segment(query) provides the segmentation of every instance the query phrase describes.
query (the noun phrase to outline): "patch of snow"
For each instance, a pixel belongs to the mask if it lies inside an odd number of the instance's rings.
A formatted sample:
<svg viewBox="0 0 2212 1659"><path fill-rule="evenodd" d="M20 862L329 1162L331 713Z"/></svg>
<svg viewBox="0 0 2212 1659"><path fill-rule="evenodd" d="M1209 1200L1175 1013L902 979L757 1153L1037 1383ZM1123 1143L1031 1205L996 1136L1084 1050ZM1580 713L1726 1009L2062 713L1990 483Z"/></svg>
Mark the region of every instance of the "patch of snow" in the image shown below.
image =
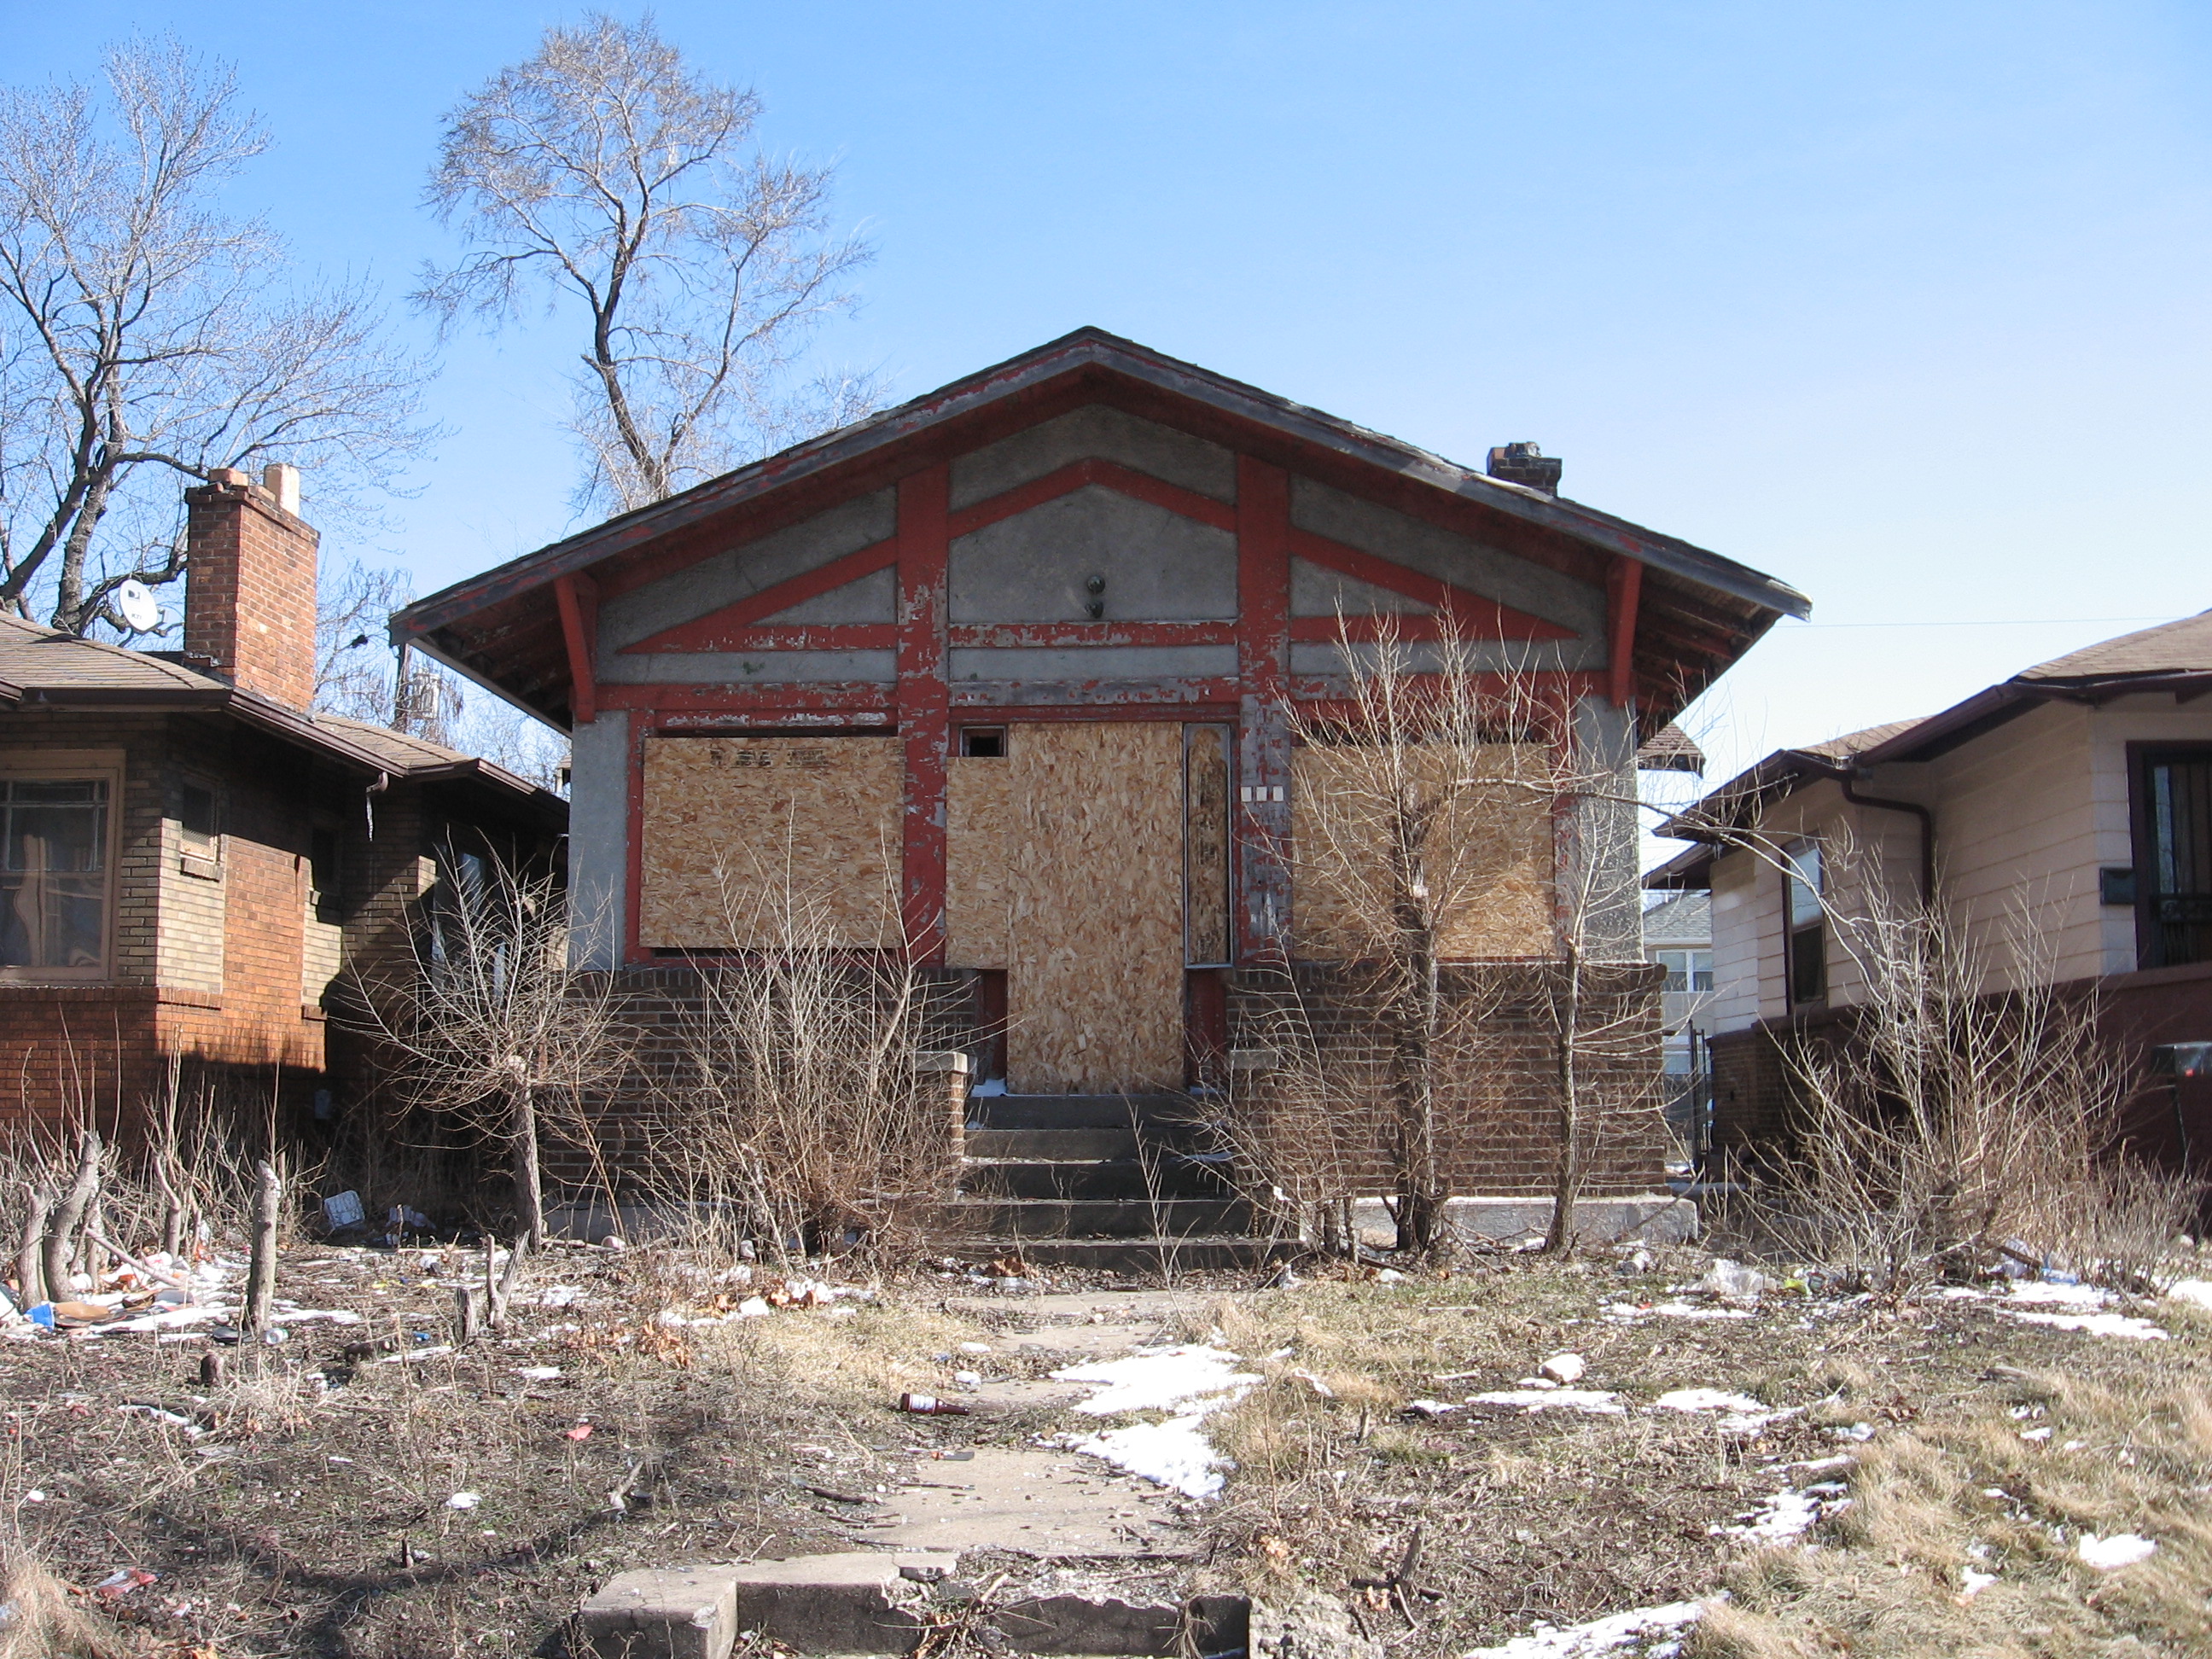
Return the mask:
<svg viewBox="0 0 2212 1659"><path fill-rule="evenodd" d="M2107 1305L2116 1298L2111 1292L2093 1286L2039 1280L2027 1280L2014 1285L2006 1299L2012 1303L2057 1304L2062 1306L2094 1308Z"/></svg>
<svg viewBox="0 0 2212 1659"><path fill-rule="evenodd" d="M1784 1418L1796 1414L1799 1407L1771 1408L1748 1395L1709 1388L1692 1388L1668 1391L1657 1398L1651 1409L1689 1413L1723 1412L1719 1426L1729 1431L1754 1431Z"/></svg>
<svg viewBox="0 0 2212 1659"><path fill-rule="evenodd" d="M2197 1279L2183 1279L2167 1287L2167 1297L2212 1310L2212 1280Z"/></svg>
<svg viewBox="0 0 2212 1659"><path fill-rule="evenodd" d="M1961 1571L1961 1601L1970 1600L1996 1582L1998 1575L1965 1567Z"/></svg>
<svg viewBox="0 0 2212 1659"><path fill-rule="evenodd" d="M1777 1543L1800 1536L1820 1518L1823 1506L1820 1497L1806 1492L1786 1491L1775 1493L1762 1509L1738 1516L1736 1523L1713 1529L1728 1535Z"/></svg>
<svg viewBox="0 0 2212 1659"><path fill-rule="evenodd" d="M1205 1400L1206 1411L1231 1402L1262 1380L1256 1374L1237 1371L1241 1356L1203 1344L1136 1349L1127 1358L1066 1368L1050 1373L1055 1380L1097 1383L1104 1386L1074 1408L1088 1415L1109 1416L1148 1410L1169 1410Z"/></svg>
<svg viewBox="0 0 2212 1659"><path fill-rule="evenodd" d="M2118 1337L2138 1340L2168 1340L2170 1333L2145 1318L2108 1312L2067 1313L2017 1310L2006 1307L1998 1310L2014 1321L2094 1335Z"/></svg>
<svg viewBox="0 0 2212 1659"><path fill-rule="evenodd" d="M1784 1466L1790 1469L1814 1472L1855 1466L1857 1460L1850 1455L1840 1454L1826 1457L1795 1462Z"/></svg>
<svg viewBox="0 0 2212 1659"><path fill-rule="evenodd" d="M1196 1499L1210 1498L1219 1492L1231 1462L1217 1452L1202 1431L1206 1413L1198 1412L1170 1419L1164 1423L1135 1425L1068 1441L1069 1449L1102 1459L1138 1476Z"/></svg>
<svg viewBox="0 0 2212 1659"><path fill-rule="evenodd" d="M551 1365L537 1365L513 1369L515 1375L529 1381L549 1381L557 1379L562 1376L562 1367Z"/></svg>
<svg viewBox="0 0 2212 1659"><path fill-rule="evenodd" d="M1677 1301L1643 1307L1626 1303L1614 1303L1606 1307L1605 1315L1607 1318L1632 1320L1649 1316L1695 1319L1747 1319L1754 1316L1749 1310L1740 1309L1701 1306Z"/></svg>
<svg viewBox="0 0 2212 1659"><path fill-rule="evenodd" d="M2103 1538L2093 1533L2084 1534L2078 1540L2076 1552L2079 1559L2088 1566L2100 1571L2109 1571L2139 1563L2156 1552L2156 1542L2130 1532Z"/></svg>
<svg viewBox="0 0 2212 1659"><path fill-rule="evenodd" d="M1565 1389L1554 1386L1547 1388L1493 1390L1468 1396L1467 1404L1516 1407L1529 1413L1550 1408L1563 1408L1597 1414L1621 1414L1625 1409L1612 1391Z"/></svg>
<svg viewBox="0 0 2212 1659"><path fill-rule="evenodd" d="M1511 1639L1503 1645L1475 1650L1462 1656L1462 1659L1591 1659L1595 1656L1643 1652L1654 1659L1679 1651L1678 1635L1699 1619L1701 1603L1683 1601L1619 1613L1565 1628L1539 1622L1532 1634Z"/></svg>
<svg viewBox="0 0 2212 1659"><path fill-rule="evenodd" d="M557 1285L546 1288L537 1298L538 1305L548 1308L559 1308L569 1306L583 1300L587 1293L582 1286Z"/></svg>
<svg viewBox="0 0 2212 1659"><path fill-rule="evenodd" d="M480 1494L471 1491L461 1491L452 1494L447 1501L447 1507L458 1510L470 1510L478 1506L482 1501Z"/></svg>
<svg viewBox="0 0 2212 1659"><path fill-rule="evenodd" d="M1588 1364L1581 1354L1569 1352L1553 1354L1538 1367L1539 1374L1559 1384L1571 1384L1578 1381L1586 1372Z"/></svg>

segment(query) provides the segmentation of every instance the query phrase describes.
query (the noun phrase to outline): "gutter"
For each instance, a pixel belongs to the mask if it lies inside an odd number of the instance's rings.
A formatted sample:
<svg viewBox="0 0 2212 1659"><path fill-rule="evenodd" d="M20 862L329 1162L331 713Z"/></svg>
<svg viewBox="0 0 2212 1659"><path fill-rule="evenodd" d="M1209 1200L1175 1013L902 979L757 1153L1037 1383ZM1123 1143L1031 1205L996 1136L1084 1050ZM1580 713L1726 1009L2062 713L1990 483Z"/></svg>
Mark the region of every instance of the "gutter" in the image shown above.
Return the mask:
<svg viewBox="0 0 2212 1659"><path fill-rule="evenodd" d="M1932 809L1917 803L1861 794L1855 785L1863 770L1849 767L1829 767L1819 774L1838 781L1844 800L1856 805L1908 813L1919 820L1919 896L1923 908L1932 903L1935 890L1935 823Z"/></svg>

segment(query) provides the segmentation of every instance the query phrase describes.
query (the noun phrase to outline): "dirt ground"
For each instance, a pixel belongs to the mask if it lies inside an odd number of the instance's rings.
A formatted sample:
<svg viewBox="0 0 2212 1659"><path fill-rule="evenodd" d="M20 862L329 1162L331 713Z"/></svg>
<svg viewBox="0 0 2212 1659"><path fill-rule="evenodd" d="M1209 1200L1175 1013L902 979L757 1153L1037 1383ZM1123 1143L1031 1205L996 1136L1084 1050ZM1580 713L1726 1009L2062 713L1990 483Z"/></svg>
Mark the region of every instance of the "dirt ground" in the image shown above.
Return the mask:
<svg viewBox="0 0 2212 1659"><path fill-rule="evenodd" d="M1705 1600L1685 1650L1710 1655L2178 1655L2212 1652L2212 1310L2174 1299L2083 1310L1976 1286L1893 1308L1780 1283L1743 1308L1694 1291L1709 1257L1685 1249L1648 1261L1499 1256L1444 1276L1358 1273L1267 1290L1231 1277L1183 1281L1171 1304L1132 1299L1142 1341L1213 1344L1261 1380L1205 1426L1232 1467L1218 1498L1165 1500L1159 1538L1098 1573L1178 1591L1247 1590L1279 1602L1306 1585L1345 1599L1364 1632L1392 1655L1459 1655L1629 1609ZM507 1332L453 1346L454 1285L483 1264L465 1249L294 1250L280 1273L283 1342L225 1348L199 1328L0 1340L9 1432L0 1478L12 1577L0 1645L49 1601L114 1650L211 1659L276 1653L380 1659L563 1653L579 1599L623 1569L868 1547L916 1485L943 1486L975 1447L1031 1447L1097 1428L1052 1389L1023 1391L1068 1358L1021 1337L1091 1315L940 1265L884 1283L826 1264L837 1296L658 1250L563 1248L530 1266ZM1583 1361L1571 1390L1611 1397L1592 1413L1547 1401L1539 1366L1563 1352ZM970 1577L1018 1588L1054 1571L1016 1552L971 1561ZM916 1418L894 1409L902 1390L978 1400L974 1415ZM1747 1396L1723 1407L1674 1410L1662 1396L1697 1389ZM2098 1321L2146 1320L2162 1337L2100 1334ZM2156 1545L2145 1559L2111 1565L2122 1534ZM747 1297L795 1293L795 1303L745 1316ZM1110 1308L1127 1291L1067 1282ZM221 1352L223 1379L203 1383L204 1356Z"/></svg>

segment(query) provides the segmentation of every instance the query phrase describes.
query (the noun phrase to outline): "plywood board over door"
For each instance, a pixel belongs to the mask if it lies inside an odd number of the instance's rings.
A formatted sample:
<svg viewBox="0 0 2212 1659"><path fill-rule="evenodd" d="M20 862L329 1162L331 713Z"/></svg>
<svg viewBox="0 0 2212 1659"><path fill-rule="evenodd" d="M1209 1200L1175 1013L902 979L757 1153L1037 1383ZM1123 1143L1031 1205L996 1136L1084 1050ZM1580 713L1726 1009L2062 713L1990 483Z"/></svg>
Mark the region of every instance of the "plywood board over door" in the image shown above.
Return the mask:
<svg viewBox="0 0 2212 1659"><path fill-rule="evenodd" d="M1183 734L1176 722L1018 724L1008 732L1012 829L1009 876L1008 1088L1015 1093L1115 1093L1176 1089L1183 1075Z"/></svg>
<svg viewBox="0 0 2212 1659"><path fill-rule="evenodd" d="M795 738L654 738L645 742L638 941L647 949L776 948L787 945L878 948L896 943L898 824L902 785L901 748L896 738L844 736Z"/></svg>

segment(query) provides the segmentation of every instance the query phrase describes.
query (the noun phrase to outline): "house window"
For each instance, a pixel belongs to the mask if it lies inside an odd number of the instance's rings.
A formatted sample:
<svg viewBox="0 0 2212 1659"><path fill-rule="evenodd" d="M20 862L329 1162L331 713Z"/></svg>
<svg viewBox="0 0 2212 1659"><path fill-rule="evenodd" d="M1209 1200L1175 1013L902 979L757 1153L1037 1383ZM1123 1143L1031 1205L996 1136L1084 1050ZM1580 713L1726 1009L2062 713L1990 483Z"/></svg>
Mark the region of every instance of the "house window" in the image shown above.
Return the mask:
<svg viewBox="0 0 2212 1659"><path fill-rule="evenodd" d="M342 921L340 847L339 831L334 825L317 824L311 829L309 857L310 903L316 921L328 923Z"/></svg>
<svg viewBox="0 0 2212 1659"><path fill-rule="evenodd" d="M2151 749L2142 751L2137 785L2137 859L2136 866L2139 963L2145 968L2177 965L2212 960L2212 750Z"/></svg>
<svg viewBox="0 0 2212 1659"><path fill-rule="evenodd" d="M969 758L1004 758L1006 754L1005 729L1001 727L965 727L961 733L961 755Z"/></svg>
<svg viewBox="0 0 2212 1659"><path fill-rule="evenodd" d="M109 901L111 779L0 777L0 974L11 978L96 977L104 971Z"/></svg>
<svg viewBox="0 0 2212 1659"><path fill-rule="evenodd" d="M178 793L178 815L181 838L185 849L212 858L217 836L216 793L212 785L187 779L179 783Z"/></svg>
<svg viewBox="0 0 2212 1659"><path fill-rule="evenodd" d="M1818 1003L1825 999L1825 919L1821 854L1818 843L1803 842L1784 849L1785 890L1786 961L1790 1002L1795 1006Z"/></svg>
<svg viewBox="0 0 2212 1659"><path fill-rule="evenodd" d="M1714 988L1712 952L1705 951L1662 949L1653 951L1653 959L1667 971L1662 990L1670 994L1709 992Z"/></svg>

